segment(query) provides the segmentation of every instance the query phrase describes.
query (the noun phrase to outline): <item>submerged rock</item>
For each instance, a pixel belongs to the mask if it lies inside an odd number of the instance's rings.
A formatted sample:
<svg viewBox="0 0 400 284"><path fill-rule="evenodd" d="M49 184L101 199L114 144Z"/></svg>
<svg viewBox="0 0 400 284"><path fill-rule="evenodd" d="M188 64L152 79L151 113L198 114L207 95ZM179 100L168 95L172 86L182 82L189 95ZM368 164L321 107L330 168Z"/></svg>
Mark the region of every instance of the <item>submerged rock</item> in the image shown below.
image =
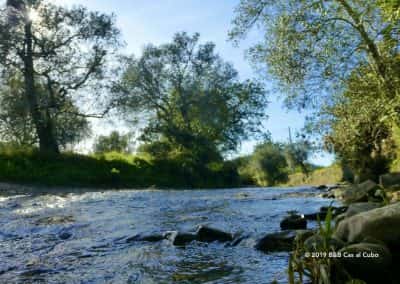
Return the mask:
<svg viewBox="0 0 400 284"><path fill-rule="evenodd" d="M324 190L328 189L328 186L326 185L318 185L320 186L316 186L315 189L320 190Z"/></svg>
<svg viewBox="0 0 400 284"><path fill-rule="evenodd" d="M166 233L166 238L171 241L171 243L175 246L184 246L196 240L197 240L197 235L193 233L187 233L183 232L173 231L174 232L170 232Z"/></svg>
<svg viewBox="0 0 400 284"><path fill-rule="evenodd" d="M390 281L389 282L391 271L392 257L388 248L383 245L368 243L360 243L347 246L343 248L339 251L342 256L339 260L341 265L352 277L366 281L369 283L395 283Z"/></svg>
<svg viewBox="0 0 400 284"><path fill-rule="evenodd" d="M72 233L65 231L63 231L59 233L58 236L60 239L65 240L69 239L72 235Z"/></svg>
<svg viewBox="0 0 400 284"><path fill-rule="evenodd" d="M46 217L38 219L35 223L37 225L47 225L62 224L75 222L75 220L73 216L48 216L50 217Z"/></svg>
<svg viewBox="0 0 400 284"><path fill-rule="evenodd" d="M307 227L307 221L303 216L295 214L293 214L286 217L282 220L280 224L280 228L283 230L289 230L302 229L306 229Z"/></svg>
<svg viewBox="0 0 400 284"><path fill-rule="evenodd" d="M158 234L154 234L146 235L136 234L138 235L135 235L126 239L127 244L128 243L133 242L158 242L163 240L166 238L165 235Z"/></svg>
<svg viewBox="0 0 400 284"><path fill-rule="evenodd" d="M304 238L308 234L312 234L312 231L304 230L286 230L280 232L268 234L256 242L255 249L266 252L292 251L296 238Z"/></svg>
<svg viewBox="0 0 400 284"><path fill-rule="evenodd" d="M226 242L234 240L232 234L213 228L205 226L199 226L197 232L196 231L197 239L198 241L203 242L212 242L216 241L221 242Z"/></svg>

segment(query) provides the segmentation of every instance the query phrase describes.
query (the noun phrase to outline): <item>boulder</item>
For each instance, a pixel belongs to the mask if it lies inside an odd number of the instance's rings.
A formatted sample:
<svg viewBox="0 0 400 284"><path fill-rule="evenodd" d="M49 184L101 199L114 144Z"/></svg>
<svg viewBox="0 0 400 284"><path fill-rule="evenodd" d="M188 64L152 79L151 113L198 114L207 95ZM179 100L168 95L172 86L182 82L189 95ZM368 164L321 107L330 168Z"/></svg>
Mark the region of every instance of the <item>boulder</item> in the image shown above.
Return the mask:
<svg viewBox="0 0 400 284"><path fill-rule="evenodd" d="M265 252L291 251L293 248L296 241L301 241L315 233L310 230L286 230L281 232L271 233L266 235L262 238L256 241L255 249Z"/></svg>
<svg viewBox="0 0 400 284"><path fill-rule="evenodd" d="M62 240L66 240L70 238L71 236L72 238L72 233L71 233L67 231L63 231L59 233L58 237Z"/></svg>
<svg viewBox="0 0 400 284"><path fill-rule="evenodd" d="M198 241L203 242L215 242L213 241L222 242L226 242L234 240L232 234L213 228L205 226L199 226L197 232L196 231L197 239Z"/></svg>
<svg viewBox="0 0 400 284"><path fill-rule="evenodd" d="M368 180L364 182L359 184L343 188L339 188L334 190L334 194L336 199L343 200L345 203L364 202L368 201L369 197L370 196L374 196L375 191L380 187L374 182L370 180Z"/></svg>
<svg viewBox="0 0 400 284"><path fill-rule="evenodd" d="M393 283L388 276L391 274L392 257L390 251L384 245L369 243L359 243L344 247L338 252L342 255L338 259L342 267L354 278L366 281L368 283Z"/></svg>
<svg viewBox="0 0 400 284"><path fill-rule="evenodd" d="M329 238L327 239L327 243L325 244L325 241L323 237L319 235L314 235L307 238L304 242L304 247L310 252L315 252L324 251L324 250L329 248L333 251L336 251L342 248L345 244L344 242L339 239L335 238ZM326 249L324 245L327 245Z"/></svg>
<svg viewBox="0 0 400 284"><path fill-rule="evenodd" d="M293 249L294 242L296 235L297 235L295 230L286 230L280 232L268 234L256 242L255 249L265 252L290 251Z"/></svg>
<svg viewBox="0 0 400 284"><path fill-rule="evenodd" d="M368 202L361 202L357 203L353 203L349 205L347 210L345 211L344 216L346 218L353 216L360 213L375 209L380 207L382 206L378 203Z"/></svg>
<svg viewBox="0 0 400 284"><path fill-rule="evenodd" d="M379 184L384 188L399 187L400 185L400 173L390 173L382 175L379 178Z"/></svg>
<svg viewBox="0 0 400 284"><path fill-rule="evenodd" d="M328 189L328 186L326 185L318 185L320 186L316 186L315 189L320 190L324 190Z"/></svg>
<svg viewBox="0 0 400 284"><path fill-rule="evenodd" d="M396 203L394 204L367 211L360 213L345 219L340 222L337 227L334 235L343 241L352 243L360 241L367 237L369 237L384 242L391 250L391 247L398 249L400 246L400 203Z"/></svg>
<svg viewBox="0 0 400 284"><path fill-rule="evenodd" d="M307 227L307 221L303 216L295 214L291 214L283 219L280 223L280 228L283 230L287 230L306 229Z"/></svg>
<svg viewBox="0 0 400 284"><path fill-rule="evenodd" d="M197 239L197 235L192 233L188 233L180 232L175 231L175 232L168 233L166 234L166 238L169 239L174 246L184 246L196 240Z"/></svg>
<svg viewBox="0 0 400 284"><path fill-rule="evenodd" d="M138 234L136 235L135 235L126 239L127 244L128 243L133 242L158 242L165 239L167 237L164 235L158 234L154 234L146 235Z"/></svg>

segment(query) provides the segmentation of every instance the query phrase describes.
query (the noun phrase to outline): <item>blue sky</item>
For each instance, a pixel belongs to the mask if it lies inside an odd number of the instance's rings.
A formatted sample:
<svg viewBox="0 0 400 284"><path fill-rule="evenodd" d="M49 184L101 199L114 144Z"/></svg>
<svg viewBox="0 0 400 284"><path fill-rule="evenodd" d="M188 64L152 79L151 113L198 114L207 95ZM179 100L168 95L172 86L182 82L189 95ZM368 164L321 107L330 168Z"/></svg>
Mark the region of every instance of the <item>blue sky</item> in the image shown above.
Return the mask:
<svg viewBox="0 0 400 284"><path fill-rule="evenodd" d="M232 62L239 73L242 79L258 77L245 57L245 50L257 41L260 36L255 30L238 47L234 47L232 43L227 40L227 34L234 16L234 10L240 0L106 0L52 0L63 5L70 5L81 4L92 10L96 10L108 13L115 13L117 17L117 25L121 30L126 46L124 52L140 56L143 46L149 43L158 44L169 42L172 38L174 33L181 31L191 33L200 32L202 41L211 41L216 43L217 52L227 61ZM288 126L294 132L302 128L304 121L304 114L284 109L278 94L272 95L268 98L271 102L266 110L269 116L268 120L263 123L263 127L271 132L274 141L286 141L288 137ZM323 165L331 164L332 156L319 154L312 158L313 162ZM250 153L256 141L245 141L240 149L240 153ZM268 78L265 79L268 85Z"/></svg>

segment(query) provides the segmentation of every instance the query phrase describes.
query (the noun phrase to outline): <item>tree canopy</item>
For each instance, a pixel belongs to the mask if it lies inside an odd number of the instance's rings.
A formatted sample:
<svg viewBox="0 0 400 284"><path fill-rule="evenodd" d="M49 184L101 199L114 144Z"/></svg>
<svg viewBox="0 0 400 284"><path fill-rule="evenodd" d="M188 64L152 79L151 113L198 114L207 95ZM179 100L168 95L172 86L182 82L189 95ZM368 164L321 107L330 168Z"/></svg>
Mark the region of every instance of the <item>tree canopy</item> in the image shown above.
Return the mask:
<svg viewBox="0 0 400 284"><path fill-rule="evenodd" d="M200 44L199 39L199 34L189 35L185 33L177 33L171 43L158 46L148 45L140 58L130 58L127 70L124 74L119 87L118 103L125 110L147 118L149 122L144 126L142 140L147 141L162 141L172 144L175 149L189 149L202 155L213 152L223 152L235 150L239 142L259 132L260 120L265 117L266 99L262 85L250 80L240 81L237 72L232 65L222 60L220 56L215 52L215 45L211 43Z"/></svg>
<svg viewBox="0 0 400 284"><path fill-rule="evenodd" d="M318 106L322 103L328 104L332 94L342 91L345 83L353 71L362 64L369 64L379 80L381 91L385 93L387 97L392 98L399 94L399 87L392 81L400 75L390 66L398 51L398 46L400 22L389 2L373 0L365 0L349 1L345 0L323 1L293 0L278 1L266 0L242 0L236 10L236 17L233 22L233 27L230 33L231 38L238 41L255 25L263 32L264 36L262 40L249 51L255 61L277 80L286 97L288 105L301 108ZM385 5L386 9L382 9L380 5ZM389 17L391 21L384 20Z"/></svg>
<svg viewBox="0 0 400 284"><path fill-rule="evenodd" d="M80 117L93 116L93 108L83 108L83 105L91 105L100 101L112 81L109 76L107 62L119 44L119 32L114 23L114 17L96 12L92 12L83 7L78 6L71 9L55 5L47 1L37 0L8 0L5 6L1 8L0 27L0 70L6 84L12 75L22 79L21 99L25 99L39 144L41 150L58 153L59 147L56 137L60 126L55 118L61 115L75 117L76 122Z"/></svg>

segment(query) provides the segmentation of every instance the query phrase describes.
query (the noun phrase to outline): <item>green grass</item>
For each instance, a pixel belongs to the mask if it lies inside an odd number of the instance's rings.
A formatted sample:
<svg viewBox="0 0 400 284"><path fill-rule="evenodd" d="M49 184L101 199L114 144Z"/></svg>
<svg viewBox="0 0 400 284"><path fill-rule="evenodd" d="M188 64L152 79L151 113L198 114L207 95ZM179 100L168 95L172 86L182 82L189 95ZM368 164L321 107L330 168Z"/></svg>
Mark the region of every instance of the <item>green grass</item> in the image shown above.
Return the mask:
<svg viewBox="0 0 400 284"><path fill-rule="evenodd" d="M185 188L226 187L239 186L238 179L235 175L235 171L229 167L229 163L224 163L219 167L203 167L199 168L188 166L177 160L152 160L147 157L142 157L117 153L108 153L96 155L82 155L74 153L64 153L60 155L44 155L33 149L15 149L2 147L0 151L0 181L27 184L51 186L59 186L121 188L144 188L154 186L160 188Z"/></svg>

